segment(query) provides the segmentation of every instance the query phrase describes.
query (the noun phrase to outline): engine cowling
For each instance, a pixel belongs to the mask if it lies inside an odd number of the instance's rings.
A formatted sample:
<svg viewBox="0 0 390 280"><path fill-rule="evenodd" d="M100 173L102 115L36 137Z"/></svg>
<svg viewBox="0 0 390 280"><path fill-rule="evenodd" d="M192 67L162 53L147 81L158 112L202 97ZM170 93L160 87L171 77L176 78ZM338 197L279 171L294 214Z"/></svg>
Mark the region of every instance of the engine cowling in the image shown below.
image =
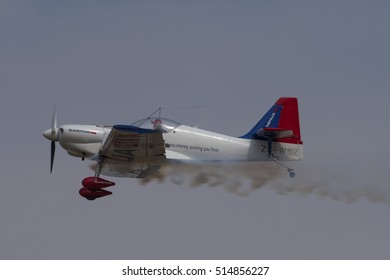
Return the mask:
<svg viewBox="0 0 390 280"><path fill-rule="evenodd" d="M70 155L78 157L87 157L92 156L98 154L100 148L104 140L105 135L109 134L109 129L97 126L91 125L62 125L59 129L59 143Z"/></svg>
<svg viewBox="0 0 390 280"><path fill-rule="evenodd" d="M62 125L60 128L60 142L69 143L82 143L87 144L96 143L100 143L103 141L105 129L101 127L93 125L74 125Z"/></svg>

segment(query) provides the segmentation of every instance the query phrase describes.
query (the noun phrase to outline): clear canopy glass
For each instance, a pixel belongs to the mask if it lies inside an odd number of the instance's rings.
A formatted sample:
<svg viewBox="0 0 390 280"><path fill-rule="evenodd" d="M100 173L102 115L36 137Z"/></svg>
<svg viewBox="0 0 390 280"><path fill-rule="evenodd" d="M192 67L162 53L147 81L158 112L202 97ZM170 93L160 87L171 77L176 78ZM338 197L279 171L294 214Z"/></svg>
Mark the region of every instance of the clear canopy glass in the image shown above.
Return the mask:
<svg viewBox="0 0 390 280"><path fill-rule="evenodd" d="M142 119L131 124L133 126L146 129L150 129L159 130L163 132L168 132L172 130L181 125L180 123L168 119L162 118L151 117L149 118Z"/></svg>

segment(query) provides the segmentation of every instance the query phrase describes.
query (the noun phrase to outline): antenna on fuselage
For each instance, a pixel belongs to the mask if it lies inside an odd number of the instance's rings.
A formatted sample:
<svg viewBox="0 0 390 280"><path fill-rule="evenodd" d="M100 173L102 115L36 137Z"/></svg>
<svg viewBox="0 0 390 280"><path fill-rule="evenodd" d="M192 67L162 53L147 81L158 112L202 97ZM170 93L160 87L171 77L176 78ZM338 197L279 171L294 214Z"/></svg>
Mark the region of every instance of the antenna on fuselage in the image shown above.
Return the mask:
<svg viewBox="0 0 390 280"><path fill-rule="evenodd" d="M198 128L198 126L205 122L210 116L210 114L207 115L197 123L192 127Z"/></svg>

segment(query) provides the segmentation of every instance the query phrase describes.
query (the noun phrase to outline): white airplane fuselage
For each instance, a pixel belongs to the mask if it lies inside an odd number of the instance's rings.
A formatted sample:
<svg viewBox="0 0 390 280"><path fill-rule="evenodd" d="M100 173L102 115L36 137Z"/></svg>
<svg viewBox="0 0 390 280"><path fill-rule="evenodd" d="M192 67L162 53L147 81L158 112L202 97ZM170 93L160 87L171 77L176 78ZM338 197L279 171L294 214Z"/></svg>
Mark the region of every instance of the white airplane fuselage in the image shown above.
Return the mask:
<svg viewBox="0 0 390 280"><path fill-rule="evenodd" d="M79 157L83 160L87 158L97 162L94 168L95 176L84 178L79 194L89 200L111 195L105 188L112 187L115 183L99 177L102 175L114 177L147 178L159 171L162 166L170 163L185 162L193 162L197 163L212 162L274 161L286 168L291 178L295 176L294 170L279 162L303 160L303 143L301 139L297 97L281 97L276 102L251 130L241 137L233 137L180 124L167 119L152 117L155 112L147 118L129 125L102 126L98 125L64 125L57 127L57 118L54 112L51 129L46 130L42 135L51 141L51 151L50 172L52 172L55 153L55 142L59 142L62 147L72 156Z"/></svg>
<svg viewBox="0 0 390 280"><path fill-rule="evenodd" d="M180 125L168 132L163 133L163 138L165 143L166 157L169 160L220 161L265 161L269 159L267 148L267 141L252 139L246 139L229 136L184 125ZM110 127L94 125L63 125L59 127L60 131L59 140L60 144L70 155L78 157L93 158L98 155L101 148L112 128ZM294 144L274 142L272 149L272 154L280 160L286 161L303 159L303 144Z"/></svg>

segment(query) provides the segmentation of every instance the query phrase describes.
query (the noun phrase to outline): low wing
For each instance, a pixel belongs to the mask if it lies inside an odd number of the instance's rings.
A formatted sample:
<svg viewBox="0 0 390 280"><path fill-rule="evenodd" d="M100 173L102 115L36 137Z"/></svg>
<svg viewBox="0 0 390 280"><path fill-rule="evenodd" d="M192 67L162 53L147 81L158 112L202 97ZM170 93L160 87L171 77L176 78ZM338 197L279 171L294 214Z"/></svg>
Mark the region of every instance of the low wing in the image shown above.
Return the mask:
<svg viewBox="0 0 390 280"><path fill-rule="evenodd" d="M125 125L115 125L111 131L101 150L102 155L108 158L121 161L133 161L139 159L144 159L159 156L165 156L165 151L164 142L161 131L146 129Z"/></svg>
<svg viewBox="0 0 390 280"><path fill-rule="evenodd" d="M127 125L115 125L108 136L100 152L104 156L105 160L102 169L102 173L109 176L133 177L140 178L144 178L152 174L157 171L166 158L165 157L165 151L164 142L161 131L149 129L144 129Z"/></svg>

